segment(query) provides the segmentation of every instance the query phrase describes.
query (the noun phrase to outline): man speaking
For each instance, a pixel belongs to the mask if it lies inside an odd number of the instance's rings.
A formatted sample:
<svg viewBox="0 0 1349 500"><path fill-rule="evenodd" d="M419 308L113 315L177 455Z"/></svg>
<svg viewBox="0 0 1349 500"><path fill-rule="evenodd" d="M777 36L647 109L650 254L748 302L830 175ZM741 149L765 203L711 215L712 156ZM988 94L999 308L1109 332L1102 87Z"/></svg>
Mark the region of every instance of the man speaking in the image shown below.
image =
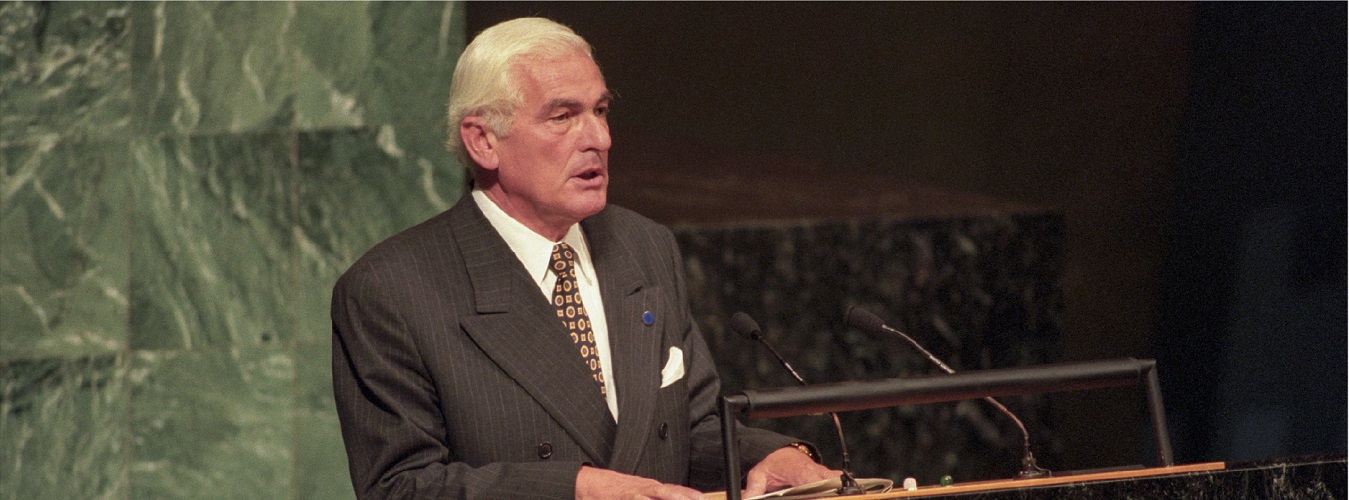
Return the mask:
<svg viewBox="0 0 1349 500"><path fill-rule="evenodd" d="M720 385L708 349L690 315L678 248L669 230L631 211L606 204L610 140L607 117L611 96L588 43L564 26L545 19L523 17L486 29L467 46L456 67L449 99L449 148L472 170L473 190L452 208L373 247L337 281L332 302L334 391L355 491L362 498L700 498L696 488L712 490L724 485L719 419L714 408ZM810 449L792 438L757 429L738 430L748 495L839 476L811 458Z"/></svg>

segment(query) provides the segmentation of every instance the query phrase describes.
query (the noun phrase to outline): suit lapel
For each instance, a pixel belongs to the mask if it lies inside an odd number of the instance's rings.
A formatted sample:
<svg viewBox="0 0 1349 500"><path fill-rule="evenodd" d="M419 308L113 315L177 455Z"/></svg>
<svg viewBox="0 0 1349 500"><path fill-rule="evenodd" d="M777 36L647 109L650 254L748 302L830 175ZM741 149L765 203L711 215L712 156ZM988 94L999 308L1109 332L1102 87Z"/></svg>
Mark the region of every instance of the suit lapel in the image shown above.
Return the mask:
<svg viewBox="0 0 1349 500"><path fill-rule="evenodd" d="M608 467L620 471L635 470L650 431L659 382L660 329L643 324L642 316L648 309L650 289L647 285L633 249L625 247L603 213L583 222L582 226L589 241L592 259L601 288L611 349L612 365L615 372L609 379L617 384L618 412L619 419L613 454Z"/></svg>
<svg viewBox="0 0 1349 500"><path fill-rule="evenodd" d="M614 444L615 425L606 404L577 356L567 357L558 353L572 353L574 348L555 316L555 311L541 293L509 247L494 230L472 201L469 195L451 212L451 228L464 259L472 285L477 314L463 317L460 324L478 346L506 373L530 394L572 437L597 466L606 467Z"/></svg>

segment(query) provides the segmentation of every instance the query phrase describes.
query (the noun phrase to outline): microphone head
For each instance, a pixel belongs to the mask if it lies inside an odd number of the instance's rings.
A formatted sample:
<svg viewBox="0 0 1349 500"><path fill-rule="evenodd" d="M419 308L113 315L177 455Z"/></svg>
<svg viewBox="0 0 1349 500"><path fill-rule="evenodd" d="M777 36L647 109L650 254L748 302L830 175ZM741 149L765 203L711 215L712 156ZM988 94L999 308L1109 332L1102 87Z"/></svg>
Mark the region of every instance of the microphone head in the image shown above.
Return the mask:
<svg viewBox="0 0 1349 500"><path fill-rule="evenodd" d="M884 321L875 315L856 306L849 306L845 314L845 320L848 325L871 334L878 334L883 331Z"/></svg>
<svg viewBox="0 0 1349 500"><path fill-rule="evenodd" d="M732 329L745 338L752 340L758 340L762 334L759 326L755 320L743 312L737 312L730 318L730 325Z"/></svg>

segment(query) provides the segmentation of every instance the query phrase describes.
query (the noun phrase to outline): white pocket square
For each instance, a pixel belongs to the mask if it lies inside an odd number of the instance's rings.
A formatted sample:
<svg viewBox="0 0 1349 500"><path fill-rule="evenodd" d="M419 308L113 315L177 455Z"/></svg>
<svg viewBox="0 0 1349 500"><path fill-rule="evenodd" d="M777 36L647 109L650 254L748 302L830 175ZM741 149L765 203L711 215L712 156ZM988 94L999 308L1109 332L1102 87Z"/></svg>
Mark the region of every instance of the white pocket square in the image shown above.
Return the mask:
<svg viewBox="0 0 1349 500"><path fill-rule="evenodd" d="M666 364L661 372L661 388L667 387L684 377L685 373L682 352L677 346L671 346L669 352L669 356Z"/></svg>

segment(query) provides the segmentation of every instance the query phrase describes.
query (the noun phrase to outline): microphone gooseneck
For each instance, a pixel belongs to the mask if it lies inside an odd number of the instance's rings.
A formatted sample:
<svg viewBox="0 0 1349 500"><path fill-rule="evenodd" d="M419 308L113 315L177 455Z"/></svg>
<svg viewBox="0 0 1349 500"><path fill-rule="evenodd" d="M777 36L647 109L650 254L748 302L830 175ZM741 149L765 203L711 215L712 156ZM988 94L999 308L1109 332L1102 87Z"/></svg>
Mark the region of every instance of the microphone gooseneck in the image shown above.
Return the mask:
<svg viewBox="0 0 1349 500"><path fill-rule="evenodd" d="M731 326L736 332L749 339L760 343L767 347L772 354L800 385L807 385L803 378L797 372L763 336L759 326L755 320L743 312L737 312L731 318Z"/></svg>
<svg viewBox="0 0 1349 500"><path fill-rule="evenodd" d="M876 336L882 336L882 332L886 332L900 336L919 352L927 357L930 361L948 374L957 373L906 334L885 324L883 320L869 312L854 306L849 306L845 314L845 320L848 325ZM1052 472L1037 465L1030 448L1029 433L1020 419L1002 404L992 397L982 398L998 409L1015 423L1023 436L1023 446L1022 469L1016 476L1022 479L1050 476Z"/></svg>
<svg viewBox="0 0 1349 500"><path fill-rule="evenodd" d="M752 341L756 341L764 345L801 386L809 385L790 364L764 337L761 330L756 321L743 312L738 312L732 315L730 323L732 329L744 337ZM840 445L842 460L842 473L840 477L841 486L835 493L839 495L861 495L866 493L857 483L851 472L850 460L846 442L838 415L834 412L830 412Z"/></svg>

